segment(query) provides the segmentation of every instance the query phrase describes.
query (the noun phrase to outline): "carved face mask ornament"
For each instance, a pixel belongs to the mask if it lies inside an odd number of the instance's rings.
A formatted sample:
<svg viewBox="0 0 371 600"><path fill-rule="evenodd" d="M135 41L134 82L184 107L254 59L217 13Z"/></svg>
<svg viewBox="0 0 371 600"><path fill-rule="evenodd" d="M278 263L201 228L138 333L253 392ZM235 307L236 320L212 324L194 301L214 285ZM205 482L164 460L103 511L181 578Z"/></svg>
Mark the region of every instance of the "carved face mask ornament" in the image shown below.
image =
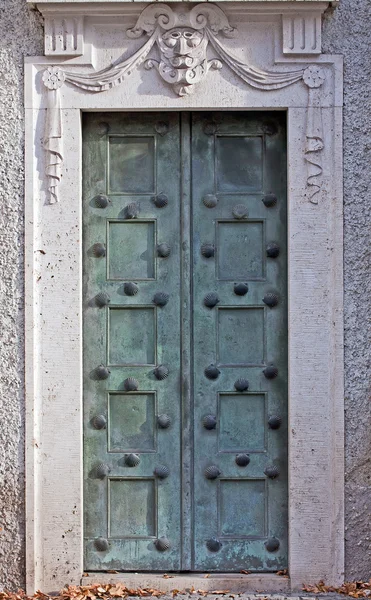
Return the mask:
<svg viewBox="0 0 371 600"><path fill-rule="evenodd" d="M174 86L175 91L181 96L192 93L194 85L201 81L210 68L219 69L223 66L220 60L214 59L210 61L207 60L206 52L208 44L208 40L204 29L200 30L196 30L189 27L177 27L168 31L162 32L157 39L157 44L160 52L161 58L160 62L150 59L145 63L147 68L156 67L159 73L164 80Z"/></svg>
<svg viewBox="0 0 371 600"><path fill-rule="evenodd" d="M203 31L199 31L188 28L176 28L164 33L159 38L158 43L162 56L166 58L172 66L176 68L189 67L194 67L206 58L206 51L207 41Z"/></svg>

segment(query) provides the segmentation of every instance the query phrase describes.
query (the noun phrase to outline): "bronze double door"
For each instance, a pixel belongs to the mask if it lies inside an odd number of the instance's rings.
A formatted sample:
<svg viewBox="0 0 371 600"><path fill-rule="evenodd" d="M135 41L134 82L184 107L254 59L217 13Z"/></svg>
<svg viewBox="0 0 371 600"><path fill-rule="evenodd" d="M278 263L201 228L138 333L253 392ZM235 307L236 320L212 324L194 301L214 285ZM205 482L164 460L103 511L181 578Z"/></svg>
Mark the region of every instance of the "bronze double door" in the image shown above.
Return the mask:
<svg viewBox="0 0 371 600"><path fill-rule="evenodd" d="M287 566L287 304L285 115L281 113L232 113L85 114L83 142L84 408L85 516L85 568L89 570L113 570L275 571Z"/></svg>

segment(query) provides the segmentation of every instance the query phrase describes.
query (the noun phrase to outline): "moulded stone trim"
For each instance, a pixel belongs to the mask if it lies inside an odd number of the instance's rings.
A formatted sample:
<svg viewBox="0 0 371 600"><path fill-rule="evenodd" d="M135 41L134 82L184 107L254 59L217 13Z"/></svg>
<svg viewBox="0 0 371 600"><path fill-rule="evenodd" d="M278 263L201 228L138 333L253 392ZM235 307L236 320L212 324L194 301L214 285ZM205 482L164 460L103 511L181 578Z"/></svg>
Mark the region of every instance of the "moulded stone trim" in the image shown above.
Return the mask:
<svg viewBox="0 0 371 600"><path fill-rule="evenodd" d="M287 110L288 140L289 350L289 565L291 589L300 589L303 581L325 580L334 586L342 581L344 560L343 495L344 468L343 457L342 196L341 138L342 134L341 82L342 62L337 56L278 55L271 60L266 53L266 37L262 36L256 41L263 71L302 71L301 79L282 89L260 90L247 85L230 67L208 73L193 95L179 96L155 72L135 70L122 84L99 94L72 85L57 71L48 72L48 67L57 67L72 77L95 72L90 59L58 56L27 58L25 64L26 90L26 326L27 485L27 585L29 593L38 588L52 592L67 583L79 584L83 571L82 486L82 372L81 139L81 111L190 110ZM247 64L250 53L247 19L239 23L240 37L223 43ZM299 2L260 2L223 3L229 21L247 7L297 6ZM85 51L97 64L107 66L95 28L89 28ZM59 173L59 203L51 204L45 174L47 166ZM58 135L63 124L63 137L45 137L47 98L53 102L51 108L57 116L54 132ZM281 36L281 20L261 24L273 38ZM133 27L144 6L131 3L127 27ZM114 3L68 3L81 11L81 6L114 7ZM65 162L59 172L58 162L49 163L52 151ZM93 18L109 27L109 19L98 11ZM44 137L50 145L45 153ZM47 6L64 6L50 1ZM320 9L328 3L318 2ZM59 96L60 108L54 103Z"/></svg>

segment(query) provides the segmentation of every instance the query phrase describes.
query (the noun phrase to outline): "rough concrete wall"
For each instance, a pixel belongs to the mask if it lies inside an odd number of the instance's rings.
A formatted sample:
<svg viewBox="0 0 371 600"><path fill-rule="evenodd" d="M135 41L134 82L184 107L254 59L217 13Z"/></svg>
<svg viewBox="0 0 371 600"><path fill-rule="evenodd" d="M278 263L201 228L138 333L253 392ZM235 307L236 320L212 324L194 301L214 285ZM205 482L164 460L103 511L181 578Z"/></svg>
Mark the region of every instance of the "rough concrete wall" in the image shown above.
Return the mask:
<svg viewBox="0 0 371 600"><path fill-rule="evenodd" d="M345 381L346 433L346 579L369 579L371 575L371 364L371 315L369 302L371 297L371 207L370 197L371 167L371 136L370 132L371 108L370 84L371 80L371 49L370 45L371 9L370 0L340 0L339 7L327 13L324 24L323 52L343 54L345 70L344 85L344 157L345 295Z"/></svg>
<svg viewBox="0 0 371 600"><path fill-rule="evenodd" d="M24 585L25 576L24 557L24 365L24 343L23 278L24 274L23 247L24 214L23 207L24 183L23 149L24 143L23 94L23 61L25 55L33 55L42 53L42 34L41 21L38 14L28 8L24 0L0 0L0 297L0 461L0 587L16 588Z"/></svg>
<svg viewBox="0 0 371 600"><path fill-rule="evenodd" d="M343 54L345 61L344 159L345 167L345 286L346 430L346 575L348 579L360 578L369 579L371 572L371 412L370 389L371 355L371 320L369 306L371 295L371 210L369 181L371 156L370 109L371 56L369 43L371 15L370 0L340 0L340 6L325 17L323 45L324 52ZM42 53L42 26L38 14L27 7L24 0L0 0L0 249L0 332L1 373L0 377L0 587L16 588L24 585L24 442L23 259L23 57Z"/></svg>

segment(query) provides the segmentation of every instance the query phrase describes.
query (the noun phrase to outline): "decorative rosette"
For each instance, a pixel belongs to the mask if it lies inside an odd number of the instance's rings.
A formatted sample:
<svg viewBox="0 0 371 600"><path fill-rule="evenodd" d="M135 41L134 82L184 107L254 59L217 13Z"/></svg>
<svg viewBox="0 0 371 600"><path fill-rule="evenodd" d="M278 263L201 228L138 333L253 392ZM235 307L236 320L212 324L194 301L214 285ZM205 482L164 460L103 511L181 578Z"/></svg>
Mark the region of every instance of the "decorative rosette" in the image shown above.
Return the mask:
<svg viewBox="0 0 371 600"><path fill-rule="evenodd" d="M309 65L304 71L303 76L303 80L306 85L310 88L317 88L321 87L325 80L325 75L323 69L318 65Z"/></svg>
<svg viewBox="0 0 371 600"><path fill-rule="evenodd" d="M42 79L46 87L51 90L59 89L63 85L66 76L64 72L60 67L56 66L49 66L43 73Z"/></svg>

